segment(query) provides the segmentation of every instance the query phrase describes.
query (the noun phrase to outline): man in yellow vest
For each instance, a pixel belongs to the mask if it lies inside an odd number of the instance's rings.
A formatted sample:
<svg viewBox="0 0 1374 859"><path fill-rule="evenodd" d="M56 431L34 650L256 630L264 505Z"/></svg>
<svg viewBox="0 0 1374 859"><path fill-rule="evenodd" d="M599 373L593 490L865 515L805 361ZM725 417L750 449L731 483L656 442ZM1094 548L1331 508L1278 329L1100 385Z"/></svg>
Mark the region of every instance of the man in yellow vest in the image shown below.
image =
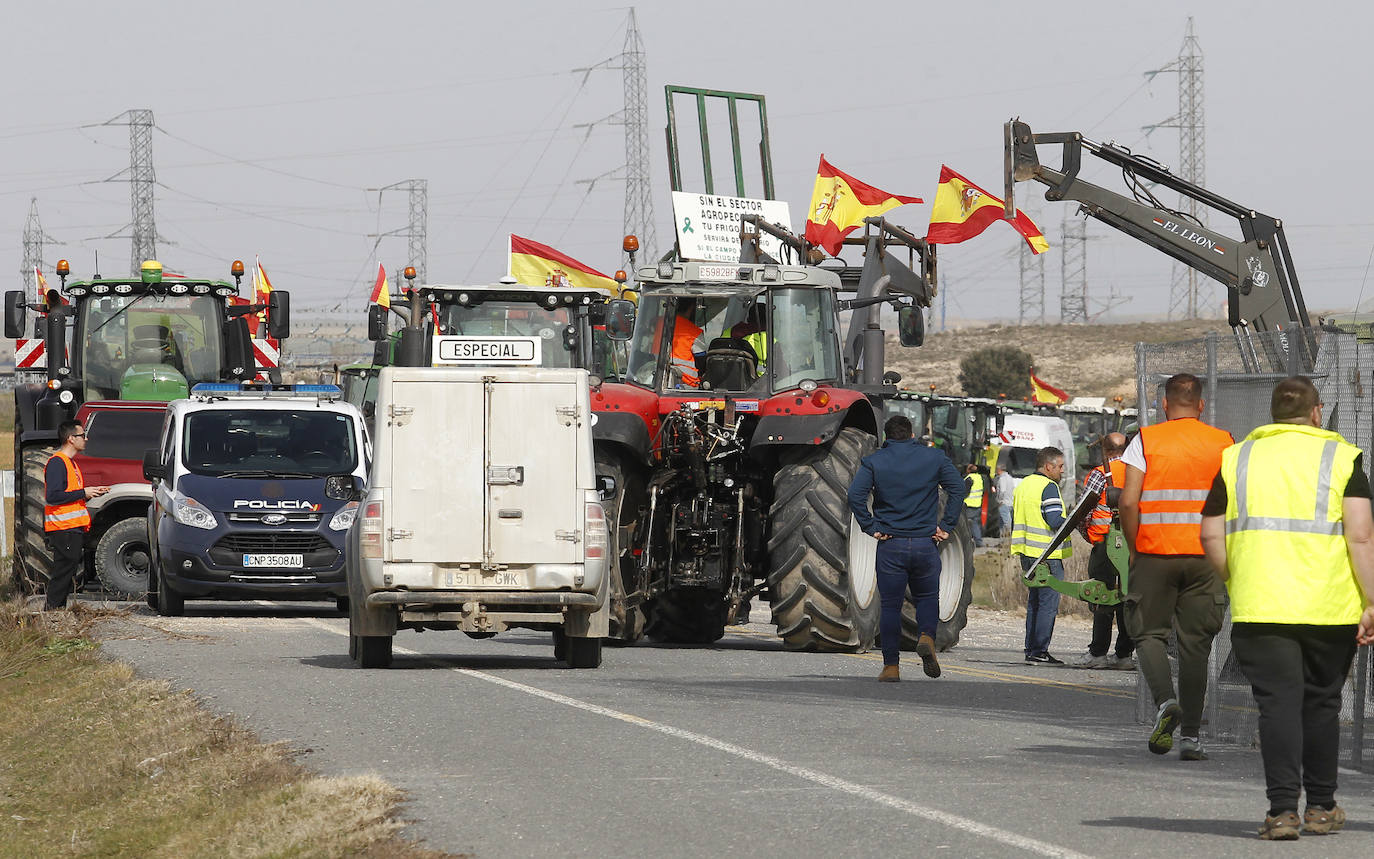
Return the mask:
<svg viewBox="0 0 1374 859"><path fill-rule="evenodd" d="M44 521L45 537L53 556L53 565L46 589L45 610L64 609L82 561L85 532L90 529L91 520L85 501L109 493L109 486L85 487L82 475L73 458L86 447L85 429L76 421L64 421L58 428L59 449L49 458L45 468L45 512Z"/></svg>
<svg viewBox="0 0 1374 859"><path fill-rule="evenodd" d="M964 513L971 530L975 547L981 547L983 535L982 526L982 508L986 482L976 464L969 464L965 470L965 483L967 491L964 501Z"/></svg>
<svg viewBox="0 0 1374 859"><path fill-rule="evenodd" d="M1152 754L1166 754L1173 746L1173 732L1180 731L1179 758L1188 762L1207 759L1199 742L1212 642L1223 625L1226 591L1204 556L1200 540L1201 508L1220 463L1222 451L1234 442L1229 433L1200 422L1204 404L1200 379L1184 372L1167 379L1162 402L1167 421L1143 427L1122 456L1127 471L1119 509L1123 534L1132 554L1125 613L1128 631L1136 645L1136 656L1158 712L1147 745ZM1176 634L1178 653L1178 692L1176 696L1165 644L1172 629Z"/></svg>
<svg viewBox="0 0 1374 859"><path fill-rule="evenodd" d="M1058 483L1063 477L1065 456L1062 451L1053 446L1038 450L1036 460L1037 471L1020 481L1013 496L1013 521L1010 554L1019 555L1023 571L1029 571L1037 558L1050 544L1052 537L1065 521L1063 504ZM1028 588L1024 656L1026 664L1063 665L1062 661L1051 655L1048 650L1053 633L1060 593L1048 587ZM1063 559L1072 556L1070 540L1066 540L1047 557L1046 563L1055 578L1064 579Z"/></svg>
<svg viewBox="0 0 1374 859"><path fill-rule="evenodd" d="M1374 644L1374 521L1371 517L1370 484L1364 471L1361 451L1336 433L1321 429L1322 407L1316 387L1304 376L1279 381L1271 396L1271 424L1260 427L1223 453L1222 466L1204 504L1201 539L1207 556L1230 591L1233 652L1252 689L1259 712L1259 728L1269 810L1259 832L1264 840L1296 840L1300 833L1324 834L1342 829L1346 814L1336 803L1342 689L1358 645ZM1299 795L1305 789L1307 806L1301 822L1297 815Z"/></svg>

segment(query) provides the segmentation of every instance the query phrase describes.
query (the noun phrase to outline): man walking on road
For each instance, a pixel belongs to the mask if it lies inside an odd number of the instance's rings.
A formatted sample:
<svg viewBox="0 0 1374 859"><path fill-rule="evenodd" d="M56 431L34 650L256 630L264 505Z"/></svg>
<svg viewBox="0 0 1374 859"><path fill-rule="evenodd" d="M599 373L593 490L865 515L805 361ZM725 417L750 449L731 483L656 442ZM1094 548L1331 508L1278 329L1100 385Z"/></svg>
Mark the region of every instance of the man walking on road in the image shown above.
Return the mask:
<svg viewBox="0 0 1374 859"><path fill-rule="evenodd" d="M965 484L967 493L964 499L964 514L969 523L975 547L982 547L983 532L981 519L985 487L985 479L976 464L969 464L966 468Z"/></svg>
<svg viewBox="0 0 1374 859"><path fill-rule="evenodd" d="M939 677L941 672L935 652L935 637L939 620L939 579L941 568L939 544L955 530L966 488L952 462L937 449L916 443L909 418L898 415L888 419L883 430L887 439L882 448L862 460L848 492L848 504L862 530L877 538L876 573L881 602L880 634L884 666L878 679L884 682L898 682L902 608L909 590L914 601L919 636L916 648L927 677ZM939 511L941 487L947 495L943 518Z"/></svg>
<svg viewBox="0 0 1374 859"><path fill-rule="evenodd" d="M1099 500L1089 517L1081 524L1080 531L1092 546L1088 564L1089 577L1113 589L1118 586L1119 574L1108 555L1106 538L1114 515L1114 508L1108 503L1107 488L1113 487L1119 490L1124 486L1125 467L1120 458L1128 443L1124 434L1113 432L1101 438L1100 443L1108 467L1099 465L1088 472L1084 484L1084 494L1100 493ZM1113 606L1094 606L1092 636L1087 654L1074 662L1075 667L1095 669L1134 669L1134 643L1125 627L1124 602ZM1117 630L1116 643L1113 654L1109 655L1114 618Z"/></svg>
<svg viewBox="0 0 1374 859"><path fill-rule="evenodd" d="M1021 480L1014 493L1013 506L1013 524L1010 553L1019 556L1023 572L1029 572L1039 556L1050 544L1052 537L1065 521L1064 509L1058 483L1064 472L1065 458L1062 451L1054 447L1044 447L1037 452L1037 471ZM1048 650L1054 629L1060 593L1048 587L1028 588L1024 650L1025 662L1029 664L1062 665L1062 661L1051 655ZM1065 539L1048 557L1046 563L1055 579L1064 579L1063 559L1072 556L1071 540Z"/></svg>
<svg viewBox="0 0 1374 859"><path fill-rule="evenodd" d="M58 428L59 448L48 460L45 470L45 510L44 521L45 537L53 556L52 572L46 588L45 611L65 608L81 563L85 534L92 522L85 501L109 493L109 486L85 487L83 477L73 458L85 448L86 440L85 429L75 421L63 421Z"/></svg>
<svg viewBox="0 0 1374 859"><path fill-rule="evenodd" d="M1138 661L1158 710L1147 748L1154 754L1166 754L1173 746L1173 732L1180 729L1179 751L1181 760L1206 760L1199 738L1207 684L1208 660L1213 639L1222 627L1226 598L1224 586L1204 557L1200 537L1202 504L1220 467L1222 451L1234 442L1229 433L1202 423L1199 419L1204 406L1200 381L1192 373L1170 376L1165 385L1163 407L1167 421L1143 427L1121 457L1127 468L1120 506L1120 521L1132 558L1125 616L1129 633L1135 642ZM1176 696L1165 644L1171 629L1176 630L1178 653L1178 692Z"/></svg>
<svg viewBox="0 0 1374 859"><path fill-rule="evenodd" d="M1227 449L1202 511L1202 542L1207 556L1231 592L1233 652L1252 689L1259 712L1259 728L1269 810L1258 834L1268 841L1338 831L1345 824L1345 813L1336 803L1342 689L1358 644L1374 644L1374 522L1371 518L1370 484L1362 467L1362 452L1336 433L1321 429L1322 406L1316 389L1306 377L1292 377L1277 384L1270 399L1273 423L1256 429L1241 443ZM1300 792L1305 789L1307 805L1301 822L1296 811Z"/></svg>

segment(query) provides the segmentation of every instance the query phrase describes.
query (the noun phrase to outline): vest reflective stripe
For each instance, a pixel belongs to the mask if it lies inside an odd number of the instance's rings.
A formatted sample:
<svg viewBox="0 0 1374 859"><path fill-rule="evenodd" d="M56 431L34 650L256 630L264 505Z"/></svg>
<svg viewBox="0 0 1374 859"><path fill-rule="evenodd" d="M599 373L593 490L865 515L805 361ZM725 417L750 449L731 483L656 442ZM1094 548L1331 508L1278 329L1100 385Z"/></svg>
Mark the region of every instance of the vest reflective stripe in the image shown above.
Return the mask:
<svg viewBox="0 0 1374 859"><path fill-rule="evenodd" d="M1225 527L1233 621L1239 622L1329 625L1358 623L1364 604L1343 536L1342 498L1360 451L1335 433L1301 425L1273 424L1258 428L1245 441L1225 451L1221 472L1229 493Z"/></svg>
<svg viewBox="0 0 1374 859"><path fill-rule="evenodd" d="M976 472L968 475L971 480L970 489L968 494L964 500L964 505L969 508L981 508L984 492L984 481L981 473Z"/></svg>
<svg viewBox="0 0 1374 859"><path fill-rule="evenodd" d="M89 528L91 521L84 497L75 501L57 505L44 505L44 531L68 530L78 528ZM56 453L52 455L63 462L66 474L66 484L64 488L69 492L84 488L84 481L80 471L72 459L61 453Z"/></svg>
<svg viewBox="0 0 1374 859"><path fill-rule="evenodd" d="M1220 467L1222 451L1233 443L1229 434L1192 418L1183 418L1141 428L1140 439L1146 463L1139 506L1139 525L1135 549L1140 553L1167 555L1203 555L1200 537L1201 510L1213 480Z"/></svg>
<svg viewBox="0 0 1374 859"><path fill-rule="evenodd" d="M1010 546L1010 554L1038 557L1050 544L1055 531L1049 525L1044 516L1041 505L1041 499L1046 485L1056 485L1042 474L1037 472L1022 480L1013 494L1013 525ZM1066 540L1048 557L1052 559L1070 557L1072 553L1071 540Z"/></svg>
<svg viewBox="0 0 1374 859"><path fill-rule="evenodd" d="M682 318L678 318L675 325L671 353L671 368L677 373L682 384L689 387L700 387L693 350L693 346L702 333L702 329Z"/></svg>
<svg viewBox="0 0 1374 859"><path fill-rule="evenodd" d="M1087 531L1089 541L1095 544L1102 541L1108 532L1113 515L1113 510L1106 504L1106 490L1104 489L1098 503L1090 515L1090 519ZM1120 488L1124 487L1125 475L1125 464L1119 458L1108 462L1111 477L1110 487ZM1102 466L1097 466L1094 471L1102 472Z"/></svg>

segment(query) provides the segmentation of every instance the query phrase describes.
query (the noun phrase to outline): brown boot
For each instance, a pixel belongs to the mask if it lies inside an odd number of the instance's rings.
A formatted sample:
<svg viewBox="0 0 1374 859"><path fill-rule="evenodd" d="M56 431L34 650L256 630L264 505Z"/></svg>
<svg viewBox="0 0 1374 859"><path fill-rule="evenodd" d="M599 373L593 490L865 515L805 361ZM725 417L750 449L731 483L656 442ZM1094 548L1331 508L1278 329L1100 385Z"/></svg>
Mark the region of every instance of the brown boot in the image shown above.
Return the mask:
<svg viewBox="0 0 1374 859"><path fill-rule="evenodd" d="M895 664L884 666L878 678L879 682L897 682L900 680L899 671L899 666Z"/></svg>
<svg viewBox="0 0 1374 859"><path fill-rule="evenodd" d="M927 634L922 634L917 641L916 652L922 661L924 674L931 678L938 678L941 674L941 668L937 660L934 640Z"/></svg>

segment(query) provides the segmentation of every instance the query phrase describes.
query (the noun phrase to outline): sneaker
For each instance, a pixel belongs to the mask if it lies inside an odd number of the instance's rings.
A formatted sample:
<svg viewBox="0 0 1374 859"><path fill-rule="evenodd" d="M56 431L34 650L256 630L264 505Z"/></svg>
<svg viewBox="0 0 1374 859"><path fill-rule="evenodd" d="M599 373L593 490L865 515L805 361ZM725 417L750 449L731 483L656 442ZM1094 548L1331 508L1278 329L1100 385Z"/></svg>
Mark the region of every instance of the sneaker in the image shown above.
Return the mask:
<svg viewBox="0 0 1374 859"><path fill-rule="evenodd" d="M1207 760L1208 758L1198 738L1185 736L1180 735L1178 743L1180 760L1187 761L1198 761Z"/></svg>
<svg viewBox="0 0 1374 859"><path fill-rule="evenodd" d="M1064 665L1063 661L1056 658L1047 652L1043 653L1029 655L1025 657L1025 662L1029 664L1054 665Z"/></svg>
<svg viewBox="0 0 1374 859"><path fill-rule="evenodd" d="M1151 752L1157 755L1162 755L1170 751L1173 745L1173 733L1177 728L1181 714L1181 710L1176 699L1171 698L1162 703L1158 709L1156 721L1148 742L1148 747Z"/></svg>
<svg viewBox="0 0 1374 859"><path fill-rule="evenodd" d="M941 674L941 668L937 660L934 640L927 634L921 634L916 647L916 652L922 661L924 674L931 678L938 678Z"/></svg>
<svg viewBox="0 0 1374 859"><path fill-rule="evenodd" d="M1076 668L1087 669L1104 669L1112 667L1112 658L1106 655L1096 656L1089 652L1084 654L1073 661L1072 666Z"/></svg>
<svg viewBox="0 0 1374 859"><path fill-rule="evenodd" d="M1133 656L1120 657L1113 655L1109 655L1110 662L1108 668L1115 670L1134 671L1136 668L1136 662Z"/></svg>
<svg viewBox="0 0 1374 859"><path fill-rule="evenodd" d="M1346 814L1339 805L1335 805L1329 810L1313 805L1308 805L1303 816L1302 829L1303 834L1322 835L1341 830L1346 822Z"/></svg>
<svg viewBox="0 0 1374 859"><path fill-rule="evenodd" d="M884 665L878 679L881 682L898 682L900 678L898 665Z"/></svg>
<svg viewBox="0 0 1374 859"><path fill-rule="evenodd" d="M1259 837L1264 840L1298 840L1300 832L1300 822L1296 811L1284 811L1277 815L1267 816L1258 831Z"/></svg>

